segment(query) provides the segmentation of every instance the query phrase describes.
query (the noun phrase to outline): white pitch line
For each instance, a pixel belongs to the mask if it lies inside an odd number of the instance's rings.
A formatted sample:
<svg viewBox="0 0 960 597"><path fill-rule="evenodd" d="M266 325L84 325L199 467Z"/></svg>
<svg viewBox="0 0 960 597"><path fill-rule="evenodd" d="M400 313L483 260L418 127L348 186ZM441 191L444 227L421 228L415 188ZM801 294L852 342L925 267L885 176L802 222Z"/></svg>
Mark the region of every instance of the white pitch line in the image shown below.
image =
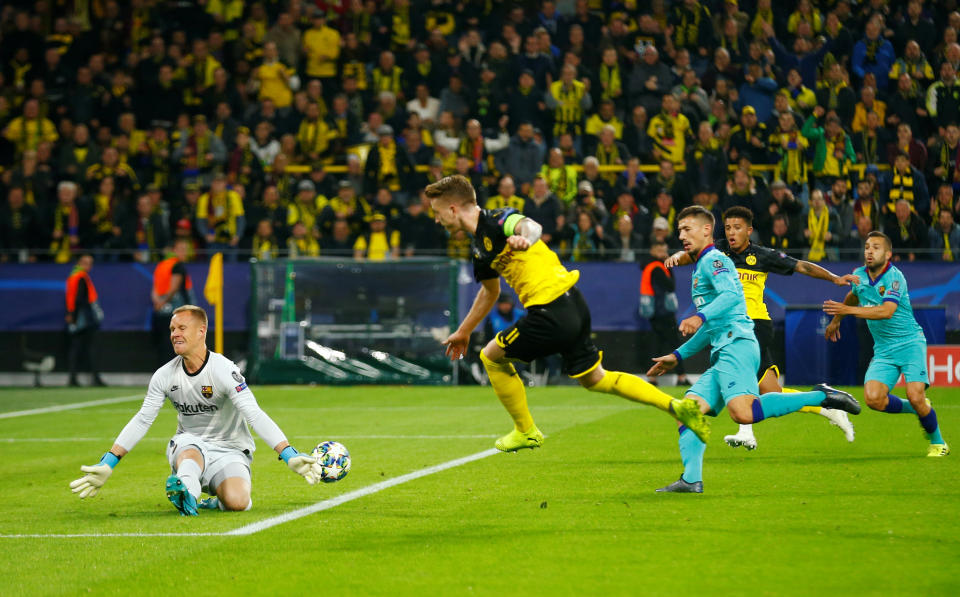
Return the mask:
<svg viewBox="0 0 960 597"><path fill-rule="evenodd" d="M306 507L250 524L223 534L229 536L240 536L249 535L319 512L333 508L344 503L358 499L384 490L411 481L491 456L500 452L492 448L474 454L429 467L377 483Z"/></svg>
<svg viewBox="0 0 960 597"><path fill-rule="evenodd" d="M12 418L45 413L58 412L104 405L114 404L144 399L142 394L140 395L135 395L103 399L84 402L72 403L19 411L6 412L0 413L0 419Z"/></svg>
<svg viewBox="0 0 960 597"><path fill-rule="evenodd" d="M392 435L350 435L328 434L329 437L335 440L376 440L385 439L389 440L424 439L487 439L499 437L495 434L434 435L411 434L407 435L400 434ZM0 443L59 443L82 442L103 442L112 441L116 438L78 437L72 437L58 438L54 437L34 438L28 437L22 438L0 437ZM167 442L168 438L158 437L145 438L140 442L153 441ZM317 440L317 436L307 436L292 436L291 439Z"/></svg>
<svg viewBox="0 0 960 597"><path fill-rule="evenodd" d="M330 509L342 504L427 476L492 456L500 451L492 448L487 450L432 466L374 484L295 510L221 533L84 533L62 534L0 534L0 539L40 539L126 537L136 538L151 537L200 537L223 536L247 536L319 512Z"/></svg>

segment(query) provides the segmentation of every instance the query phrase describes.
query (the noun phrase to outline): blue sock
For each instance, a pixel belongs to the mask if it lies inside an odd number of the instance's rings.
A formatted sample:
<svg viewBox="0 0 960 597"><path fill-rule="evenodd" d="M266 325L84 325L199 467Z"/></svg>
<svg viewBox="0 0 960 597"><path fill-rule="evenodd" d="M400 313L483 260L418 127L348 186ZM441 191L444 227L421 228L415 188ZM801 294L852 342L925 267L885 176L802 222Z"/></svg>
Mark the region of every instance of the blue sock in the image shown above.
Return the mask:
<svg viewBox="0 0 960 597"><path fill-rule="evenodd" d="M921 424L924 430L927 434L931 444L940 444L944 443L943 439L940 433L936 413L932 407L926 416L918 417Z"/></svg>
<svg viewBox="0 0 960 597"><path fill-rule="evenodd" d="M684 470L682 477L686 482L691 483L702 481L702 470L703 458L706 446L694 433L685 426L680 426L679 431L680 435L678 441L682 462L684 466Z"/></svg>
<svg viewBox="0 0 960 597"><path fill-rule="evenodd" d="M900 398L892 394L888 394L888 403L883 412L894 414L917 414L909 401Z"/></svg>
<svg viewBox="0 0 960 597"><path fill-rule="evenodd" d="M824 393L819 391L810 391L806 392L790 392L768 393L753 402L754 422L757 422L763 418L779 417L799 410L805 406L819 406L825 398ZM756 418L758 414L762 415L760 419ZM758 412L758 404L760 409Z"/></svg>

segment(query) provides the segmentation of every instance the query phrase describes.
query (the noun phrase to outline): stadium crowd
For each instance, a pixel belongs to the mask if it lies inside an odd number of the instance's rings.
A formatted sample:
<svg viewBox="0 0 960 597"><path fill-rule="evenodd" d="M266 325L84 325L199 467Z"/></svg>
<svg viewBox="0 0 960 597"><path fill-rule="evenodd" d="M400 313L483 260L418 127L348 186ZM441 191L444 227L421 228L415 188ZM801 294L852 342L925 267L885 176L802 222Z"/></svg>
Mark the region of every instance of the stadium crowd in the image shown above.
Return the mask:
<svg viewBox="0 0 960 597"><path fill-rule="evenodd" d="M335 255L374 259L415 255L470 256L468 236L445 237L422 194L423 186L453 172L471 178L483 207L513 207L543 224L543 238L566 260L638 260L656 240L676 251L675 218L682 207L698 203L719 214L735 205L754 211L755 241L812 261L858 259L868 232L882 229L893 239L898 259L960 260L960 79L960 13L955 0L803 0L774 3L770 0L545 0L541 1L359 0L130 0L10 0L0 10L0 194L0 260L69 262L85 251L103 260L160 261L178 238L189 242L191 256L222 249L230 258Z"/></svg>

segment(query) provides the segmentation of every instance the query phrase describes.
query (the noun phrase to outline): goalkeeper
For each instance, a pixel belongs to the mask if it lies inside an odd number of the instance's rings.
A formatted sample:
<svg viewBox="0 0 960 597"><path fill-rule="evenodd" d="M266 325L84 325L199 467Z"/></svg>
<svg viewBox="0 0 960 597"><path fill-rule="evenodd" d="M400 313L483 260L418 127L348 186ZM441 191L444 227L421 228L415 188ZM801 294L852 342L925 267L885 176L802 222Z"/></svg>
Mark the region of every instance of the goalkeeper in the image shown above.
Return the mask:
<svg viewBox="0 0 960 597"><path fill-rule="evenodd" d="M316 458L299 453L291 446L278 426L261 408L233 362L206 347L207 315L199 306L185 305L173 310L170 326L170 337L176 357L156 371L151 380L142 407L124 428L111 448L96 465L80 467L85 476L70 483L71 490L82 498L95 496L107 480L117 464L149 430L165 400L169 399L178 412L178 427L166 450L172 473L166 481L166 496L182 515L197 515L200 508L242 511L252 507L250 465L255 447L253 439L244 421L269 445L275 450L291 469L313 485L319 478L312 468ZM200 501L201 490L215 497Z"/></svg>

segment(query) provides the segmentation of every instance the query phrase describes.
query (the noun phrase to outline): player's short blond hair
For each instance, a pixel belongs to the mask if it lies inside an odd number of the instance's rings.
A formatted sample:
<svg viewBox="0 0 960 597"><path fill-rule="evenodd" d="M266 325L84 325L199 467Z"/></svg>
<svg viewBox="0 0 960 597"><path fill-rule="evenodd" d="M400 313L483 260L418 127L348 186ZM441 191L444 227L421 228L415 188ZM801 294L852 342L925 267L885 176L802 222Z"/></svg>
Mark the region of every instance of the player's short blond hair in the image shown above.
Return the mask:
<svg viewBox="0 0 960 597"><path fill-rule="evenodd" d="M467 178L461 175L451 175L443 178L429 185L425 189L425 194L428 199L440 199L461 205L477 204L476 194L472 184Z"/></svg>
<svg viewBox="0 0 960 597"><path fill-rule="evenodd" d="M173 311L171 317L179 313L189 313L195 317L200 322L203 327L208 327L208 317L204 309L198 306L189 304L178 307Z"/></svg>

